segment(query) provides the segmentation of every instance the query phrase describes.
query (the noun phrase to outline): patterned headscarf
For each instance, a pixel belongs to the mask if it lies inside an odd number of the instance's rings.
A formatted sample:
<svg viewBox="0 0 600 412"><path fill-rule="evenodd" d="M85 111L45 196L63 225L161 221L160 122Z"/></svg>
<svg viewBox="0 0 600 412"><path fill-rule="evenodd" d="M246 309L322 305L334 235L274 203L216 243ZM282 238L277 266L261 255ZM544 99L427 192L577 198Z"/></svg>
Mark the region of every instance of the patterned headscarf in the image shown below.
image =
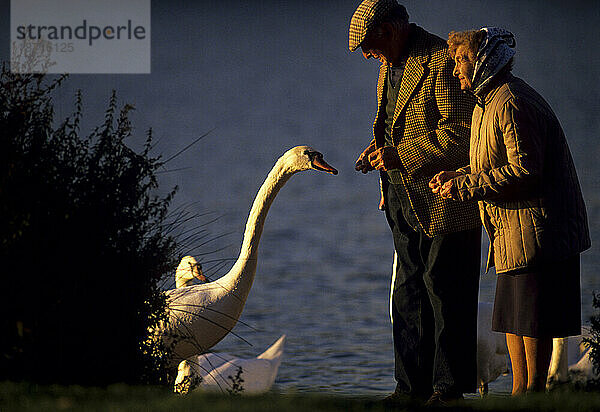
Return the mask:
<svg viewBox="0 0 600 412"><path fill-rule="evenodd" d="M476 58L472 83L473 90L474 94L478 95L498 72L508 63L515 53L514 49L516 44L514 35L510 32L501 28L491 27L485 27L480 30L486 31L486 36L479 47Z"/></svg>

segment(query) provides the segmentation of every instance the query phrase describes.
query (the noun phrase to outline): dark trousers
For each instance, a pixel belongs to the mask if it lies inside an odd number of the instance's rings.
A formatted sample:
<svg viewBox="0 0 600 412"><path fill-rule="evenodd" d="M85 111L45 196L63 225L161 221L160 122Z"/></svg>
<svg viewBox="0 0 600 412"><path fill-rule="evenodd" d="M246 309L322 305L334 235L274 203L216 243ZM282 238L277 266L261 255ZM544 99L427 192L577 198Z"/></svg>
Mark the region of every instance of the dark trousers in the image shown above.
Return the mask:
<svg viewBox="0 0 600 412"><path fill-rule="evenodd" d="M386 204L386 215L393 234L396 254L390 302L394 337L396 392L427 398L434 390L457 393L474 392L476 388L476 356L478 289L479 285L481 228L442 235L430 238L414 227L415 218L402 187L384 183L383 187Z"/></svg>

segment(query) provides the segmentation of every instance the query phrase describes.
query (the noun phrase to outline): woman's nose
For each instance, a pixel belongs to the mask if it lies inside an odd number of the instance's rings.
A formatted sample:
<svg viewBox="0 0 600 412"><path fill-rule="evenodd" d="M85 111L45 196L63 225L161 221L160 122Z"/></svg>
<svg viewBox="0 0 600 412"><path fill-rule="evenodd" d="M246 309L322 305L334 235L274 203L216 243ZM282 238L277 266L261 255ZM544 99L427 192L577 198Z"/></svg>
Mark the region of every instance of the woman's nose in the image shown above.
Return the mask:
<svg viewBox="0 0 600 412"><path fill-rule="evenodd" d="M458 77L460 73L459 71L459 67L458 63L456 63L453 71L453 75L456 77Z"/></svg>

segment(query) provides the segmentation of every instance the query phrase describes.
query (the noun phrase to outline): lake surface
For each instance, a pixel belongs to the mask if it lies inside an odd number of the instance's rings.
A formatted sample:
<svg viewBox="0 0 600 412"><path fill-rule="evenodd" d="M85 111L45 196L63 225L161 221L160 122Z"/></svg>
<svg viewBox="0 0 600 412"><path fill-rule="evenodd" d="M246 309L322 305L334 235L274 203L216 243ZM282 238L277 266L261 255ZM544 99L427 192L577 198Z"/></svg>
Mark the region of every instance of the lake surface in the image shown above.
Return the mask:
<svg viewBox="0 0 600 412"><path fill-rule="evenodd" d="M371 138L378 63L347 52L347 23L359 1L248 2L152 2L152 75L74 75L56 95L57 115L62 118L72 112L75 89L82 88L86 119L90 126L100 123L112 88L116 89L122 102L132 102L137 109L132 118L137 133L131 144L140 146L146 129L152 126L157 142L155 153L169 157L207 131L212 133L167 165L160 178L164 192L175 185L180 186L173 207L183 206L192 213L211 213L188 222L187 230L205 223L211 237L188 244L181 252L195 254L212 279L225 274L238 254L245 223L254 196L276 159L290 147L307 143L323 153L327 161L341 172L337 177L312 171L296 175L282 190L271 208L261 242L258 269L241 321L233 331L251 344L231 335L212 349L246 357L256 356L283 334L287 335L286 349L275 386L282 391L320 391L350 394L384 394L394 389L392 336L388 312L389 289L393 251L392 238L382 213L378 211L378 177L353 172L354 160ZM600 58L596 50L600 40L600 7L594 2L572 1L565 5L557 1L434 1L429 2L405 1L411 20L444 38L449 31L477 28L487 24L511 29L517 37L516 75L524 78L548 100L562 122L574 157L587 204L593 242L600 234L600 176L598 133L600 129ZM582 255L583 321L592 314L591 291L600 289L598 245ZM492 302L495 282L494 273L482 274L480 300ZM507 393L511 377L503 377L490 386L493 392ZM224 235L204 245L203 240Z"/></svg>

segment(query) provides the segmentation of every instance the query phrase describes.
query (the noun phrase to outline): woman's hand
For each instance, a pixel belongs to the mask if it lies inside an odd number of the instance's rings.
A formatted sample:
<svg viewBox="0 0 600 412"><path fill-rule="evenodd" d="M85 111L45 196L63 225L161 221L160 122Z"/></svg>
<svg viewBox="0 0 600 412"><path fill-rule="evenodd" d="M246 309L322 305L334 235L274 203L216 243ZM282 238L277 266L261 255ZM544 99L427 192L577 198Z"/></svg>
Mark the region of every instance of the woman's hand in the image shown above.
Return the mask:
<svg viewBox="0 0 600 412"><path fill-rule="evenodd" d="M456 187L453 180L448 180L442 185L440 190L439 191L441 197L445 199L458 200L458 196L456 192Z"/></svg>
<svg viewBox="0 0 600 412"><path fill-rule="evenodd" d="M441 190L443 185L448 182L455 177L459 176L460 173L453 171L442 171L438 173L430 180L429 185L433 193L437 193Z"/></svg>

